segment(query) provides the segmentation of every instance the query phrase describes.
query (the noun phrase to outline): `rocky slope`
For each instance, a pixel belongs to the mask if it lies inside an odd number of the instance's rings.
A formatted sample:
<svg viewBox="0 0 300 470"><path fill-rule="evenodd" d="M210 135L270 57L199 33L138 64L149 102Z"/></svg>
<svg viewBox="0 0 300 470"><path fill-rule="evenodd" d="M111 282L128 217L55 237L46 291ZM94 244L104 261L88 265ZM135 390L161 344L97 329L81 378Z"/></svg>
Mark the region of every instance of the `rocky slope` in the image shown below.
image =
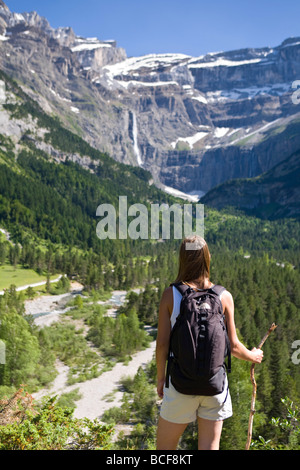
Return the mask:
<svg viewBox="0 0 300 470"><path fill-rule="evenodd" d="M220 209L230 206L236 207L247 212L261 217L274 219L278 218L289 217L300 218L300 208L299 204L300 196L300 154L299 150L267 172L255 178L241 179L232 180L222 184L208 192L201 200L202 203Z"/></svg>
<svg viewBox="0 0 300 470"><path fill-rule="evenodd" d="M300 116L300 104L293 97L293 85L300 76L300 38L290 38L275 48L248 49L207 54L196 58L181 54L156 54L126 59L126 53L112 41L102 41L96 38L81 38L70 28L52 29L47 20L34 13L12 13L1 0L0 5L0 54L1 68L18 81L26 91L48 112L59 116L64 125L84 138L95 147L110 154L114 159L150 170L156 182L187 192L205 192L231 178L256 176L270 169L300 147L300 133L291 136L289 125Z"/></svg>

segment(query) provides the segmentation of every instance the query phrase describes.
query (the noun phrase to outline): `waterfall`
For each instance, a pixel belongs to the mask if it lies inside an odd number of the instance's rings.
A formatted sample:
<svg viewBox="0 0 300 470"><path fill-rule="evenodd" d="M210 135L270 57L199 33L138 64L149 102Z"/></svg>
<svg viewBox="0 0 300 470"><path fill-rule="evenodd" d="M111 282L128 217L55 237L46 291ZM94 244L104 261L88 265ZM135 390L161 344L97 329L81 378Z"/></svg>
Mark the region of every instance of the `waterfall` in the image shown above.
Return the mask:
<svg viewBox="0 0 300 470"><path fill-rule="evenodd" d="M138 145L138 135L137 124L136 115L133 111L132 113L133 119L133 131L132 129L133 136L134 152L136 156L138 165L141 166L142 166L143 163L141 157L140 151Z"/></svg>

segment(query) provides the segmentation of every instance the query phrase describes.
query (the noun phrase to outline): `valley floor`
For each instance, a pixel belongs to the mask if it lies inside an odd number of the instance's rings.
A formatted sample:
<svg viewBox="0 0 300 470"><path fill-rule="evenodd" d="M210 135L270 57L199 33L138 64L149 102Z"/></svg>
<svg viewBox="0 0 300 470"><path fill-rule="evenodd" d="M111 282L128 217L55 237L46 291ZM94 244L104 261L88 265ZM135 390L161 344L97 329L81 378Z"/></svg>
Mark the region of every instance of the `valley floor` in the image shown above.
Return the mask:
<svg viewBox="0 0 300 470"><path fill-rule="evenodd" d="M58 360L56 364L58 375L52 385L49 389L44 389L32 395L35 399L39 399L46 395L59 395L70 392L77 388L82 397L76 403L76 408L73 415L78 418L101 419L104 412L112 407L121 405L123 393L119 388L120 386L119 382L125 376L129 376L134 377L140 366L144 366L152 360L155 349L155 341L151 343L150 347L133 355L131 361L126 365L122 363L117 363L112 370L105 372L98 377L81 383L77 383L69 386L66 385L68 372L68 367Z"/></svg>
<svg viewBox="0 0 300 470"><path fill-rule="evenodd" d="M103 373L98 377L84 382L67 385L67 380L69 367L60 361L56 360L56 366L58 374L54 381L49 388L43 389L33 395L34 398L38 400L47 395L60 395L77 389L81 397L76 403L76 408L73 416L79 418L100 419L104 412L110 408L121 404L123 393L120 389L120 380L125 376L134 377L140 366L144 366L153 359L155 352L155 341L152 341L147 349L138 352L132 355L132 359L126 365L122 363L118 363L110 370ZM66 294L41 296L32 300L25 301L25 309L27 314L37 315L34 320L37 325L41 327L48 326L52 323L59 320L60 314L73 307L64 308L59 304L65 302L73 294ZM71 292L78 292L80 286L72 285ZM120 291L114 291L112 295L119 295ZM43 311L46 315L40 315Z"/></svg>

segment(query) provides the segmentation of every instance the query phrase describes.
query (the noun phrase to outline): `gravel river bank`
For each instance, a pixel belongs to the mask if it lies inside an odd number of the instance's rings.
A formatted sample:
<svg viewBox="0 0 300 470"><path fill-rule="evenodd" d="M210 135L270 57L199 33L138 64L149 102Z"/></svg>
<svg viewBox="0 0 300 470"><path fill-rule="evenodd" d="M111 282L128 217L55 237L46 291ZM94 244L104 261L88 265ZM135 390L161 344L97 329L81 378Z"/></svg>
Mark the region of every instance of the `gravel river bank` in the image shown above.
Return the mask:
<svg viewBox="0 0 300 470"><path fill-rule="evenodd" d="M81 397L76 403L76 408L73 416L80 418L86 417L92 419L97 418L101 419L104 411L114 406L119 406L121 402L123 394L119 389L119 383L123 376L134 376L138 370L140 366L144 366L153 359L155 352L155 341L152 341L147 349L138 352L134 354L128 364L118 363L110 370L105 372L98 377L84 382L71 385L67 385L68 367L57 359L56 366L58 374L50 387L41 390L33 395L34 398L39 399L47 395L60 395L78 389ZM59 316L67 311L72 307L65 308L66 303L75 295L80 293L78 286L74 287L71 293L56 295L51 295L41 296L35 299L25 301L25 308L26 314L33 314L35 324L42 328L50 325L54 322L59 321ZM123 303L125 299L126 291L112 291L111 299L104 303L113 304L109 312L113 315L119 305Z"/></svg>

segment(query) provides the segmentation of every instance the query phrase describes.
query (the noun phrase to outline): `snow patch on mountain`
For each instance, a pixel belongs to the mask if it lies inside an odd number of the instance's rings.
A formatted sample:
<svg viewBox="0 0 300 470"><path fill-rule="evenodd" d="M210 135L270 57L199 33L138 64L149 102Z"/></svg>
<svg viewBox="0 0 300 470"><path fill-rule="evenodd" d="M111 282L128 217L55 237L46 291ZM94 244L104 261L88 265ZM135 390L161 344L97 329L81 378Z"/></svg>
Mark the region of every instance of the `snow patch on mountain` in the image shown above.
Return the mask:
<svg viewBox="0 0 300 470"><path fill-rule="evenodd" d="M218 58L217 60L209 62L191 63L187 64L189 68L196 68L217 67L224 66L229 67L233 67L252 64L258 63L263 61L264 60L260 58L247 60L239 61L234 61L222 58Z"/></svg>
<svg viewBox="0 0 300 470"><path fill-rule="evenodd" d="M129 80L131 81L125 81L117 80L113 82L116 83L120 86L127 89L134 87L153 87L168 86L172 85L179 86L178 82L173 81L167 82L168 81L162 82L163 81L155 82L148 82Z"/></svg>
<svg viewBox="0 0 300 470"><path fill-rule="evenodd" d="M218 139L223 137L229 132L230 128L222 127L217 127L216 129L215 127L214 133L214 137L218 138Z"/></svg>
<svg viewBox="0 0 300 470"><path fill-rule="evenodd" d="M171 147L174 149L175 149L178 143L181 142L187 143L189 145L190 149L193 149L194 145L206 136L209 134L206 132L199 132L189 137L180 137L175 141L171 143Z"/></svg>
<svg viewBox="0 0 300 470"><path fill-rule="evenodd" d="M206 93L206 98L208 103L220 102L229 100L233 101L243 99L252 99L257 96L263 95L276 96L281 96L291 91L291 83L278 83L276 84L266 85L262 87L253 86L244 88L235 88L231 90L219 90Z"/></svg>
<svg viewBox="0 0 300 470"><path fill-rule="evenodd" d="M169 54L151 54L143 56L130 58L116 64L104 67L104 70L113 78L117 76L128 75L135 71L146 68L149 69L154 70L162 66L169 66L182 61L187 60L191 57L183 54Z"/></svg>
<svg viewBox="0 0 300 470"><path fill-rule="evenodd" d="M110 48L112 47L111 44L101 43L92 44L90 43L83 43L85 44L80 44L76 46L71 48L72 52L78 52L88 50L92 50L105 47Z"/></svg>

